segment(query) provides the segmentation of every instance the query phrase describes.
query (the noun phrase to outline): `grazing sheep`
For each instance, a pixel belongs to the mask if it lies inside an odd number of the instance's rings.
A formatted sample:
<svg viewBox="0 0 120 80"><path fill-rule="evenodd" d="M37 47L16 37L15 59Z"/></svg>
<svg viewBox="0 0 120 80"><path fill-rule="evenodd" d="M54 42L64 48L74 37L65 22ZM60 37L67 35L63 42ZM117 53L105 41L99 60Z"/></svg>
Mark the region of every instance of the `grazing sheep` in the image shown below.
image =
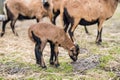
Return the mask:
<svg viewBox="0 0 120 80"><path fill-rule="evenodd" d="M74 31L76 28L78 24L85 25L85 26L87 25L91 25L97 23L98 25L98 31L96 41L97 44L100 44L102 41L102 26L103 22L111 17L112 17L112 16L114 13L116 9L118 4L118 0L74 0L70 2L69 2L65 5L64 12L64 17L66 17L68 22L72 23L71 24L71 26L68 32L69 32L70 37L72 40L73 41L74 41L73 37L74 35Z"/></svg>
<svg viewBox="0 0 120 80"><path fill-rule="evenodd" d="M71 40L67 35L64 30L65 29L62 29L52 24L44 23L39 23L35 24L31 26L30 27L28 31L29 38L35 43L35 49L36 63L40 65L42 68L46 68L46 67L43 57L43 53L42 55L43 50L46 45L47 41L48 42L53 46L51 47L53 51L51 52L50 63L52 65L54 64L57 68L59 65L58 56L59 52L58 50L58 46L60 46L68 50L70 58L74 61L78 60L77 59L77 57L79 53L79 46L74 44Z"/></svg>
<svg viewBox="0 0 120 80"><path fill-rule="evenodd" d="M70 2L70 0L53 0L51 1L53 5L53 14L54 14L52 23L55 24L57 23L55 22L58 15L60 14L60 16L62 27L63 25L63 24L62 20L64 20L65 32L67 32L67 28L68 28L70 22L66 22L68 21L64 19L61 18L63 18L63 13L65 4L68 2ZM86 26L84 26L86 33L89 34L88 30L87 30ZM72 1L73 0L71 0L71 1Z"/></svg>
<svg viewBox="0 0 120 80"><path fill-rule="evenodd" d="M11 21L10 25L14 34L17 35L18 35L16 31L15 30L14 26L18 18L20 20L27 19L36 19L38 23L43 17L47 16L51 17L49 18L52 19L52 12L50 6L50 4L48 2L44 3L44 6L43 3L42 4L41 0L11 0L13 1L9 0L6 0L4 3L4 12L6 16L7 19L4 21L3 20L2 31L1 36L3 36L5 32L5 28L7 23L10 21Z"/></svg>

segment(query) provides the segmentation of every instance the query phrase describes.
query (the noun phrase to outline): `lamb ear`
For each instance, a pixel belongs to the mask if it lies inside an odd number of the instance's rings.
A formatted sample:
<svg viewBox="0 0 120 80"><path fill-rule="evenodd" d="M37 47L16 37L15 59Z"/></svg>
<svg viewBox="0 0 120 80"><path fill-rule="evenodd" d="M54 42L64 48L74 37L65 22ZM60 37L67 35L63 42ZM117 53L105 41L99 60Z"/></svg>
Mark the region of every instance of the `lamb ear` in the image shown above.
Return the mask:
<svg viewBox="0 0 120 80"><path fill-rule="evenodd" d="M51 5L47 2L46 1L43 5L45 9L48 9L50 6Z"/></svg>
<svg viewBox="0 0 120 80"><path fill-rule="evenodd" d="M77 51L81 49L80 48L79 45L75 43L75 46Z"/></svg>

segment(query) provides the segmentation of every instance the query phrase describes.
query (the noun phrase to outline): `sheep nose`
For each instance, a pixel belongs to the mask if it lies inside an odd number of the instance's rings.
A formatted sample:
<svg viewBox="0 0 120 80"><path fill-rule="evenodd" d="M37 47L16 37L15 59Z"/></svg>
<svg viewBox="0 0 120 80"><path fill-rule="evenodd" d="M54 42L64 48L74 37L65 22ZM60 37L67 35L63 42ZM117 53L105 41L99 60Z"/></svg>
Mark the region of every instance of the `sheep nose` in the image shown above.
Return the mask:
<svg viewBox="0 0 120 80"><path fill-rule="evenodd" d="M77 60L77 58L73 58L75 59L72 61L76 62Z"/></svg>
<svg viewBox="0 0 120 80"><path fill-rule="evenodd" d="M76 56L70 56L70 57L74 62L78 59L77 58Z"/></svg>

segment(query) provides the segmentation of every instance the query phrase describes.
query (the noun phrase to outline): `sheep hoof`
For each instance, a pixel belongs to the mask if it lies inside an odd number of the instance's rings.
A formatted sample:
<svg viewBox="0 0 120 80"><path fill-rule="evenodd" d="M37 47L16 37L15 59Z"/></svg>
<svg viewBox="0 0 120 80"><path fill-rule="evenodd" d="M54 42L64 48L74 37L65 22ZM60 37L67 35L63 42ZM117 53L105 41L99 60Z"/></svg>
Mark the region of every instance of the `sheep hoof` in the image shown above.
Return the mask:
<svg viewBox="0 0 120 80"><path fill-rule="evenodd" d="M60 64L55 64L55 66L56 68L60 66Z"/></svg>
<svg viewBox="0 0 120 80"><path fill-rule="evenodd" d="M40 65L41 64L40 61L36 61L36 64Z"/></svg>
<svg viewBox="0 0 120 80"><path fill-rule="evenodd" d="M88 35L92 35L90 33L86 33Z"/></svg>
<svg viewBox="0 0 120 80"><path fill-rule="evenodd" d="M2 38L4 34L4 33L3 31L0 35Z"/></svg>
<svg viewBox="0 0 120 80"><path fill-rule="evenodd" d="M101 42L96 42L97 45L101 45Z"/></svg>
<svg viewBox="0 0 120 80"><path fill-rule="evenodd" d="M19 36L18 33L15 33L15 36Z"/></svg>
<svg viewBox="0 0 120 80"><path fill-rule="evenodd" d="M47 66L42 66L42 68L47 69Z"/></svg>
<svg viewBox="0 0 120 80"><path fill-rule="evenodd" d="M50 65L54 65L54 61L53 63L51 60Z"/></svg>

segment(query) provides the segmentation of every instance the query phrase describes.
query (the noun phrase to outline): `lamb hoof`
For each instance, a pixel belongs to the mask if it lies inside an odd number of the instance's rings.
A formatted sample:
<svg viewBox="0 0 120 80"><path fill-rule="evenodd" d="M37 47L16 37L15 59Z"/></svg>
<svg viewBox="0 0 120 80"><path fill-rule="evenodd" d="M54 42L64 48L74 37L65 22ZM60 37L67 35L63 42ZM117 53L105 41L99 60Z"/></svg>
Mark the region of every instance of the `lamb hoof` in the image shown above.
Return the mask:
<svg viewBox="0 0 120 80"><path fill-rule="evenodd" d="M40 61L36 61L36 64L40 65L41 64Z"/></svg>
<svg viewBox="0 0 120 80"><path fill-rule="evenodd" d="M54 65L54 62L50 62L50 65Z"/></svg>
<svg viewBox="0 0 120 80"><path fill-rule="evenodd" d="M15 33L15 36L19 36L18 33Z"/></svg>
<svg viewBox="0 0 120 80"><path fill-rule="evenodd" d="M92 35L90 33L86 33L88 35Z"/></svg>
<svg viewBox="0 0 120 80"><path fill-rule="evenodd" d="M47 69L47 66L42 66L43 69Z"/></svg>
<svg viewBox="0 0 120 80"><path fill-rule="evenodd" d="M96 43L98 46L101 45L101 42L96 42Z"/></svg>
<svg viewBox="0 0 120 80"><path fill-rule="evenodd" d="M4 33L2 32L0 35L2 38L4 34Z"/></svg>
<svg viewBox="0 0 120 80"><path fill-rule="evenodd" d="M55 64L55 66L56 68L60 66L60 64Z"/></svg>

